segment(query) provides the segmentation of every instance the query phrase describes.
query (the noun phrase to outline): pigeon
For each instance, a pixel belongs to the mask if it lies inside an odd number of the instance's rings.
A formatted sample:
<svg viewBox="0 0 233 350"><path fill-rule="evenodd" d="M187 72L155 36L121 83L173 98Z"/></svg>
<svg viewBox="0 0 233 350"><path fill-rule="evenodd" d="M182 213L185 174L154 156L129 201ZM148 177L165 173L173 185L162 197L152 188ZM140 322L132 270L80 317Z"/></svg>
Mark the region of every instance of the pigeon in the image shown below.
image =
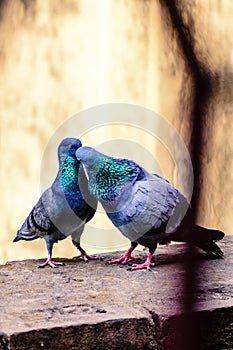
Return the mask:
<svg viewBox="0 0 233 350"><path fill-rule="evenodd" d="M79 148L76 152L76 157L82 164L88 180L88 188L90 192L102 205L107 215L114 225L119 229L121 233L131 241L131 246L121 258L109 261L108 264L119 263L126 264L129 259L136 260L131 254L138 244L150 249L145 263L139 264L132 264L132 270L146 269L151 270L150 267L155 265L151 261L154 253L158 244L167 244L172 241L183 242L188 242L200 248L212 257L223 258L223 253L214 241L224 238L224 233L218 230L208 229L195 224L193 211L185 197L164 178L156 174L151 174L142 167L131 160L110 157L88 146Z"/></svg>
<svg viewBox="0 0 233 350"><path fill-rule="evenodd" d="M77 159L74 152L82 145L80 140L73 138L64 138L58 148L59 169L56 177L52 185L43 192L37 203L32 209L22 226L17 232L17 234L13 241L16 242L20 240L24 240L28 241L40 238L45 238L48 253L48 257L46 261L38 267L44 267L48 265L51 267L56 267L60 265L64 265L64 263L52 260L52 254L53 244L60 240L64 240L67 236L71 236L73 244L77 247L81 254L80 256L87 262L90 259L97 259L97 257L88 255L80 245L80 238L86 224L95 214L98 201L91 197L87 189L87 180L83 171L81 164ZM82 194L79 187L80 183L82 186Z"/></svg>

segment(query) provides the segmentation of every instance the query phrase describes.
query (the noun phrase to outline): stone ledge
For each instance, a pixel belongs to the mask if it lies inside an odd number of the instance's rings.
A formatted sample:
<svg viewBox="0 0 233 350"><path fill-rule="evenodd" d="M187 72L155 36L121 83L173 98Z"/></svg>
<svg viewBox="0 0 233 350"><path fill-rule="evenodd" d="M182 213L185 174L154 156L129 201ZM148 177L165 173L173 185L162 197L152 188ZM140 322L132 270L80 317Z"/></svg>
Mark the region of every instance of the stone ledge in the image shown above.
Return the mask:
<svg viewBox="0 0 233 350"><path fill-rule="evenodd" d="M103 261L91 261L87 264L81 261L64 260L66 265L55 269L48 268L42 269L37 268L40 261L36 260L14 261L0 267L1 289L0 307L1 311L0 330L0 349L34 349L49 349L53 350L66 349L98 350L117 349L150 349L171 350L176 349L182 335L180 326L186 322L187 315L182 314L181 308L183 299L182 283L184 278L185 268L185 244L158 247L156 257L156 264L152 272L144 271L127 272L127 266L112 265L107 267ZM203 252L198 252L198 259L200 263L198 274L201 280L195 293L196 305L196 311L190 316L203 325L200 335L203 349L233 349L233 302L232 298L233 280L232 272L233 252L233 236L227 236L219 244L224 252L224 260L208 260ZM119 252L104 254L106 259L120 256ZM134 255L144 259L147 253L136 251Z"/></svg>

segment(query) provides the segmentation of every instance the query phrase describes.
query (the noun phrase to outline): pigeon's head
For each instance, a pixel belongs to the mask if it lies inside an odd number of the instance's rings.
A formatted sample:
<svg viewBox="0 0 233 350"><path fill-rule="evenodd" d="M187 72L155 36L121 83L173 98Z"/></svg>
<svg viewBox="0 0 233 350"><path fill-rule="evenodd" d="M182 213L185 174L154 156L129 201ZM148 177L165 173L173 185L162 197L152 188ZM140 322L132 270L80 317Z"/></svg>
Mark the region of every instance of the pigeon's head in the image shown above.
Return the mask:
<svg viewBox="0 0 233 350"><path fill-rule="evenodd" d="M82 144L80 140L79 139L71 138L66 138L62 140L58 148L58 156L60 160L65 159L68 155L74 158L75 158L75 153L78 148L82 147Z"/></svg>
<svg viewBox="0 0 233 350"><path fill-rule="evenodd" d="M95 176L96 172L98 172L99 165L105 162L108 157L109 159L109 157L88 146L85 146L78 149L75 154L78 161L80 161L82 164L87 177L89 178L91 174L91 176Z"/></svg>
<svg viewBox="0 0 233 350"><path fill-rule="evenodd" d="M94 162L96 157L101 153L91 147L85 146L80 148L76 151L76 158L80 161L86 164L86 165L90 164Z"/></svg>
<svg viewBox="0 0 233 350"><path fill-rule="evenodd" d="M98 163L105 161L110 157L107 156L90 147L86 146L79 148L75 153L77 160L81 161L86 168L90 170L90 169L95 167Z"/></svg>

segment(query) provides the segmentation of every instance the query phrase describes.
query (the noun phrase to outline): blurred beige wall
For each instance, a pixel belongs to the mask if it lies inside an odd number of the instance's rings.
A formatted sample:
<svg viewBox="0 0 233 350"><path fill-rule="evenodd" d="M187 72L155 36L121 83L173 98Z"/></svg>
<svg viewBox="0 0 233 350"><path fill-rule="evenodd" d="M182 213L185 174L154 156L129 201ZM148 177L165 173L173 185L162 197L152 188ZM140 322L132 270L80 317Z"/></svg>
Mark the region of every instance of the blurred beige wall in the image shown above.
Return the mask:
<svg viewBox="0 0 233 350"><path fill-rule="evenodd" d="M1 174L1 189L2 203L1 207L0 263L14 259L46 257L46 250L43 241L11 243L16 231L20 226L40 195L40 179L41 163L45 147L58 127L70 117L84 109L110 102L122 102L135 104L150 108L167 118L178 131L189 148L190 142L191 116L193 104L193 88L192 75L188 64L182 55L176 32L172 25L163 1L121 0L65 0L61 2L53 0L39 0L31 1L9 0L1 2L0 15L0 56ZM231 88L228 77L232 69L232 1L200 1L178 1L184 22L193 29L195 53L200 61L219 76L218 92L209 104L207 112L212 117L206 128L206 152L203 156L204 172L199 219L203 225L219 228L231 234L231 215L233 207L232 187L231 183L233 174L232 111ZM148 141L146 136L140 135L135 139L146 145L162 165L166 176L172 182L174 178L174 165L163 147ZM68 239L54 247L54 256L74 256L77 252ZM102 132L103 136L113 134L121 131L114 129ZM111 247L111 240L108 236L107 246ZM78 131L72 136L79 136ZM97 136L93 135L93 143Z"/></svg>

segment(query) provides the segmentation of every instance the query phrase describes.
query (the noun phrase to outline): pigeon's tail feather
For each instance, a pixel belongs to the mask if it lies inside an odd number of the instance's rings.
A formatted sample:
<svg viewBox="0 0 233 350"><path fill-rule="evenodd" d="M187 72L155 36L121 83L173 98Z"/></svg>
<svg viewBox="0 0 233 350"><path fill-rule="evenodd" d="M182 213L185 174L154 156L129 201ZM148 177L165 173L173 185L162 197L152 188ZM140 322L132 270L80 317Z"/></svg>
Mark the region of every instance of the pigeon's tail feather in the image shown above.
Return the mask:
<svg viewBox="0 0 233 350"><path fill-rule="evenodd" d="M194 225L194 233L196 238L202 241L213 240L220 240L224 237L224 233L223 232L218 230L208 229L198 225Z"/></svg>
<svg viewBox="0 0 233 350"><path fill-rule="evenodd" d="M222 231L209 229L196 225L194 225L194 231L192 236L192 240L195 245L200 248L206 252L211 256L221 258L223 257L223 253L216 243L213 241L220 240L224 237L224 233Z"/></svg>
<svg viewBox="0 0 233 350"><path fill-rule="evenodd" d="M26 228L24 226L23 228L17 231L17 234L13 241L14 242L16 242L20 240L25 240L30 241L36 239L40 237L39 235L33 232L32 232Z"/></svg>
<svg viewBox="0 0 233 350"><path fill-rule="evenodd" d="M17 241L21 240L21 237L17 235L16 236L13 240L13 242L17 242Z"/></svg>
<svg viewBox="0 0 233 350"><path fill-rule="evenodd" d="M195 245L205 251L209 256L217 258L223 258L223 253L222 251L214 241L207 241L205 242L199 243L195 243Z"/></svg>

